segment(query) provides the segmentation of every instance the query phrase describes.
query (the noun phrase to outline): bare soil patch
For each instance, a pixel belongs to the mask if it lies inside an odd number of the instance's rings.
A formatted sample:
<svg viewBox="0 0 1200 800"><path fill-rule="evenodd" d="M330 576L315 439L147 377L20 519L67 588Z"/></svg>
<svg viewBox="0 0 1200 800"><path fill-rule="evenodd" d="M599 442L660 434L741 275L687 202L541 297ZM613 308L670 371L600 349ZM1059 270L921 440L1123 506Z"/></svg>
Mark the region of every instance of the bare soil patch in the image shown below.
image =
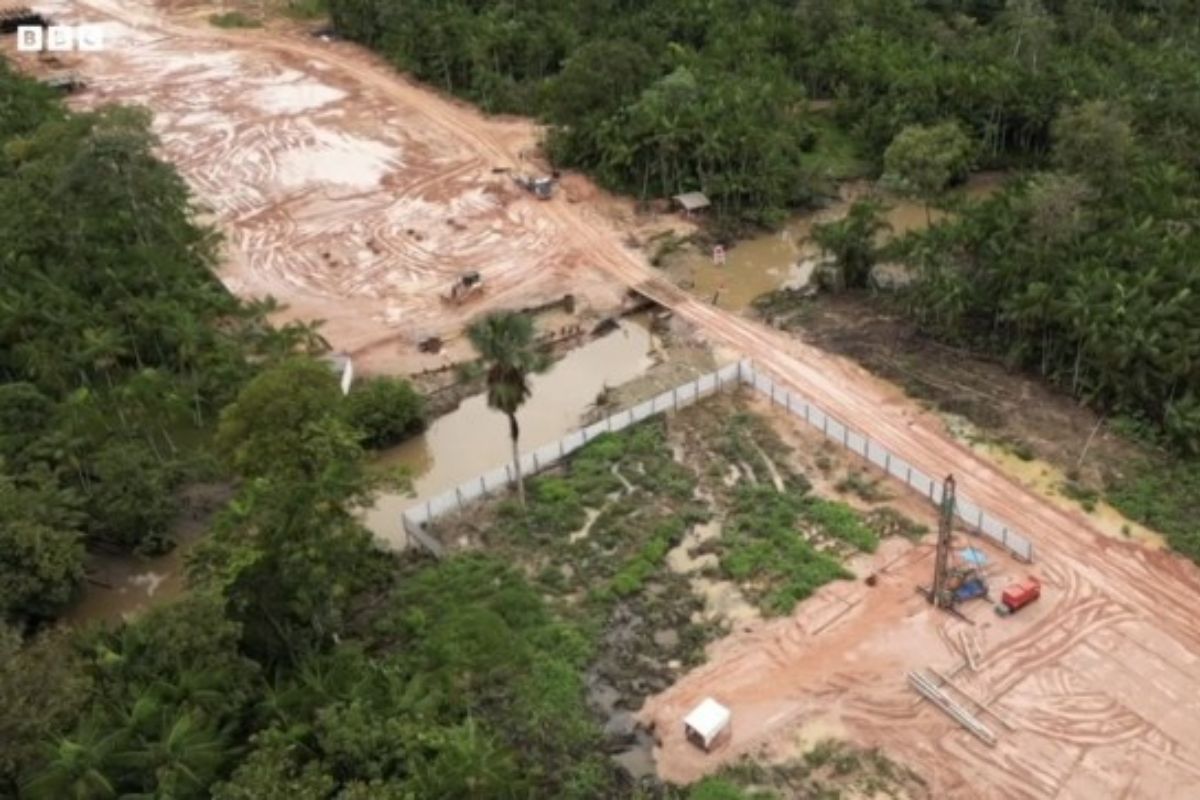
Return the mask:
<svg viewBox="0 0 1200 800"><path fill-rule="evenodd" d="M987 617L981 685L1018 727L993 750L979 743L905 689L903 669L952 658L945 618L932 616L911 588L927 570L928 553L909 545L891 561L880 547L877 585L831 583L792 616L734 636L709 652L710 663L651 701L644 715L660 724L659 774L678 781L709 773L766 743L785 744L816 710L834 714L858 743L885 747L927 778L936 797L1191 797L1200 781L1197 666L1200 662L1199 569L1178 557L1106 537L1089 518L1048 501L957 440L943 420L852 361L715 307L673 286L649 265L627 230L604 202L540 202L511 192L490 170L515 164L535 128L492 119L398 78L384 63L353 46L263 32L235 32L175 24L143 1L89 0L45 9L64 22L111 20L114 47L79 68L94 86L80 100L141 102L153 107L166 152L213 211L232 244L225 282L243 295L274 294L289 305L287 319L327 319L326 333L338 348L355 352L369 369L399 371L428 365L407 342L438 331L454 331L480 310L554 298L567 288L600 309L632 287L672 310L718 344L733 348L788 386L931 475L956 474L962 492L1031 537L1039 554L1036 571L1048 588L1042 601L1004 627ZM703 758L683 744L676 723L690 702L713 691L735 699L735 736L723 752ZM490 290L473 308L444 308L437 296L465 266L483 270Z"/></svg>
<svg viewBox="0 0 1200 800"><path fill-rule="evenodd" d="M942 344L920 335L912 323L883 309L877 301L851 294L823 295L817 299L763 304L760 313L778 326L827 351L850 357L874 373L903 387L912 396L943 412L963 416L992 438L1016 452L1049 461L1064 472L1077 473L1080 483L1097 490L1122 476L1121 466L1144 456L1137 446L1106 429L1097 413L1038 380L1000 362Z"/></svg>
<svg viewBox="0 0 1200 800"><path fill-rule="evenodd" d="M326 320L321 330L334 347L354 354L361 371L406 372L439 365L462 355L465 346L457 334L468 320L493 308L523 308L574 294L584 320L603 315L623 304L626 290L584 267L566 232L540 220L538 202L497 169L522 170L522 155L540 135L534 123L507 118L489 119L464 106L405 86L402 80L378 70L378 60L345 42L322 42L297 31L224 31L192 18L185 26L134 0L101 0L85 5L65 5L56 17L67 23L107 18L108 49L77 61L90 87L74 101L87 107L116 102L151 107L164 156L177 166L228 241L221 278L232 291L247 297L273 296L286 306L279 320ZM484 292L459 306L441 299L460 274L471 269L483 274ZM485 134L486 148L474 134L447 136L447 107ZM440 356L418 353L416 343L435 334L448 343ZM197 11L190 4L181 10L190 17Z"/></svg>

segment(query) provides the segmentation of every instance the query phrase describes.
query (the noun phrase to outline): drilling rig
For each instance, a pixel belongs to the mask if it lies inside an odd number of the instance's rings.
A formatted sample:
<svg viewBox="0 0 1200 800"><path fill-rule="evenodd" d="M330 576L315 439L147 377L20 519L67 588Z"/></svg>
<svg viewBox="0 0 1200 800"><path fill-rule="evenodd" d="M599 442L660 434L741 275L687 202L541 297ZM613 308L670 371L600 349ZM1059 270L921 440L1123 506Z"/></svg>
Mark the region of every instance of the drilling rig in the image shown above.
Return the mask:
<svg viewBox="0 0 1200 800"><path fill-rule="evenodd" d="M953 596L948 590L948 581L949 557L953 533L953 521L955 506L955 480L951 474L944 481L940 512L933 581L929 597L931 603L940 608L949 608L953 606Z"/></svg>
<svg viewBox="0 0 1200 800"><path fill-rule="evenodd" d="M929 588L923 587L919 589L934 606L957 614L956 606L964 601L987 596L988 586L985 577L976 564L951 562L951 554L953 547L953 525L955 512L956 488L953 476L948 476L943 483L933 581Z"/></svg>

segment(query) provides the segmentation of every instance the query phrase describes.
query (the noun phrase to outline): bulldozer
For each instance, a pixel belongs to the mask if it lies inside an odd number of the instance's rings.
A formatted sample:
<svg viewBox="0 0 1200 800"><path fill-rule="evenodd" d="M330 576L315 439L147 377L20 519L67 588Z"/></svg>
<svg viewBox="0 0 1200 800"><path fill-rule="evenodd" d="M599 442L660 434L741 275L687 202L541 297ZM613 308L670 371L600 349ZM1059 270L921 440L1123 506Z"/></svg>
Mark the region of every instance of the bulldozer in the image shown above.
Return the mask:
<svg viewBox="0 0 1200 800"><path fill-rule="evenodd" d="M460 304L482 292L483 283L481 274L475 270L461 274L451 287L448 293L442 295L443 301L455 304Z"/></svg>
<svg viewBox="0 0 1200 800"><path fill-rule="evenodd" d="M41 79L43 85L60 92L67 94L73 93L86 88L86 84L78 73L70 72L60 72Z"/></svg>
<svg viewBox="0 0 1200 800"><path fill-rule="evenodd" d="M540 200L548 200L552 198L554 189L557 182L556 176L549 176L518 175L513 178L517 185L529 192Z"/></svg>

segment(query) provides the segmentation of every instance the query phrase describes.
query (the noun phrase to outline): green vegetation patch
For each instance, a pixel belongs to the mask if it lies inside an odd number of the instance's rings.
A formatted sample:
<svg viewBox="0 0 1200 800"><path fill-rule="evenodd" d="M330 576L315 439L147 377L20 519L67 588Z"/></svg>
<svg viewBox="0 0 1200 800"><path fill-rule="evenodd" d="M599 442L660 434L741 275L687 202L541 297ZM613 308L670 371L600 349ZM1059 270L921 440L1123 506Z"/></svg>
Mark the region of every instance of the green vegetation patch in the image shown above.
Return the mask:
<svg viewBox="0 0 1200 800"><path fill-rule="evenodd" d="M829 520L836 526L845 525L844 518L820 501L814 501L794 492L781 493L762 485L740 486L721 537L714 545L719 554L722 572L741 586L767 612L781 615L790 613L797 602L808 597L819 587L833 580L853 577L834 556L817 548L802 532L801 522L813 515L813 521L820 525ZM814 502L822 504L820 510L814 511Z"/></svg>
<svg viewBox="0 0 1200 800"><path fill-rule="evenodd" d="M1174 549L1200 564L1200 495L1200 462L1161 458L1149 460L1141 464L1131 465L1129 475L1111 483L1106 492L1107 499L1126 516L1164 534Z"/></svg>
<svg viewBox="0 0 1200 800"><path fill-rule="evenodd" d="M873 552L878 548L879 537L863 520L862 515L843 503L814 498L809 500L803 512L804 519L810 524L815 525L820 534L846 543L863 552Z"/></svg>
<svg viewBox="0 0 1200 800"><path fill-rule="evenodd" d="M504 501L482 526L482 545L496 557L520 566L564 618L571 621L598 647L589 669L595 680L613 688L634 708L646 694L665 689L678 675L667 665L671 660L690 665L702 660L704 644L718 633L714 627L693 621L704 607L683 576L672 574L665 564L666 553L678 543L691 524L707 519L707 511L692 498L697 479L689 468L674 461L667 437L667 420L658 417L618 433L599 437L574 454L560 469L528 479L526 510L513 501Z"/></svg>
<svg viewBox="0 0 1200 800"><path fill-rule="evenodd" d="M240 11L235 10L218 14L209 15L208 21L213 25L217 27L230 29L235 28L258 28L263 26L262 20L251 17Z"/></svg>
<svg viewBox="0 0 1200 800"><path fill-rule="evenodd" d="M816 800L837 800L841 798L888 797L929 798L930 794L924 780L915 772L891 761L878 750L858 748L847 742L829 739L819 742L798 759L778 764L764 764L746 759L724 768L716 775L703 779L686 790L685 800L785 800L791 798L812 798Z"/></svg>
<svg viewBox="0 0 1200 800"><path fill-rule="evenodd" d="M313 20L326 16L329 11L327 0L285 0L283 7L283 13L288 17L301 20Z"/></svg>

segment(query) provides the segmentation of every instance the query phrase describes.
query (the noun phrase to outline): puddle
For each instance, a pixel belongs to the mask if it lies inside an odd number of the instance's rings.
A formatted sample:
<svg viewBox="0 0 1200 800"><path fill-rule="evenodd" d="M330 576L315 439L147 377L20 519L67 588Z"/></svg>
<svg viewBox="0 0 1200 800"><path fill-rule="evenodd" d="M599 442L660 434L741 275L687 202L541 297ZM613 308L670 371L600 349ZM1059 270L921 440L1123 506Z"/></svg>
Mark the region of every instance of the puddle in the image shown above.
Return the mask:
<svg viewBox="0 0 1200 800"><path fill-rule="evenodd" d="M693 293L708 300L715 298L717 306L735 310L744 309L757 297L775 290L792 281L802 286L804 278L811 276L812 266L803 271L797 266L803 255L811 259L819 255L819 250L806 241L812 221L805 219L794 223L779 232L740 242L728 251L726 263L721 266L715 265L709 255L690 251L676 259L672 259L672 273L678 269L688 275Z"/></svg>
<svg viewBox="0 0 1200 800"><path fill-rule="evenodd" d="M852 203L871 188L865 182L843 186L840 199L822 210L796 217L780 231L739 242L728 250L725 265L714 265L710 254L687 250L667 259L667 270L678 280L691 285L692 293L725 309L736 311L745 310L757 297L787 286L800 288L809 282L822 253L811 239L812 225L844 217ZM885 218L892 227L889 236L895 236L925 228L928 224L945 218L948 213L932 209L927 213L924 204L889 196L886 201L891 207ZM997 190L1005 178L1004 173L975 174L959 192L969 198L983 198Z"/></svg>
<svg viewBox="0 0 1200 800"><path fill-rule="evenodd" d="M587 690L588 702L596 713L605 718L604 731L605 736L619 743L618 748L610 757L634 781L655 775L655 764L653 756L654 738L638 725L635 714L620 707L622 696L619 690L592 672L587 675Z"/></svg>
<svg viewBox="0 0 1200 800"><path fill-rule="evenodd" d="M742 624L761 620L761 615L757 608L747 600L736 584L730 581L712 579L700 576L692 578L690 582L693 593L704 600L705 608L702 614L703 621L728 623L732 628Z"/></svg>
<svg viewBox="0 0 1200 800"><path fill-rule="evenodd" d="M761 613L746 598L734 582L706 577L702 573L708 569L716 569L719 565L718 555L712 553L692 554L705 543L720 536L723 524L718 520L712 520L706 523L694 525L684 536L680 543L666 554L666 563L673 573L690 575L690 587L694 595L704 601L704 610L695 614L692 621L727 623L732 626L761 619Z"/></svg>
<svg viewBox="0 0 1200 800"><path fill-rule="evenodd" d="M706 553L695 556L691 554L705 542L719 537L722 530L722 523L716 519L706 523L694 525L682 539L679 545L668 552L666 557L668 568L678 574L697 572L710 567L715 568L719 565L719 560L715 553Z"/></svg>
<svg viewBox="0 0 1200 800"><path fill-rule="evenodd" d="M635 744L630 748L612 756L613 761L635 782L643 779L657 776L653 752L655 742L651 736L639 728L634 732Z"/></svg>
<svg viewBox="0 0 1200 800"><path fill-rule="evenodd" d="M164 555L145 559L117 555L93 554L88 559L89 575L102 584L86 583L82 598L59 618L66 625L77 625L98 620L127 620L138 612L178 596L186 589L182 566L184 555L194 540L180 542L171 552Z"/></svg>
<svg viewBox="0 0 1200 800"><path fill-rule="evenodd" d="M89 622L126 620L147 608L159 605L183 594L186 589L184 566L187 553L194 547L211 524L213 517L232 497L232 488L219 484L197 484L183 490L184 504L172 528L172 534L176 541L174 549L163 555L141 558L128 554L89 553L86 565L90 580L84 583L81 597L61 615L60 620L67 625L81 625Z"/></svg>
<svg viewBox="0 0 1200 800"><path fill-rule="evenodd" d="M966 420L947 414L947 427L958 439L1026 487L1045 497L1062 509L1084 515L1095 529L1111 538L1135 542L1155 550L1165 549L1168 545L1163 535L1125 517L1115 508L1102 500L1097 500L1094 509L1089 512L1076 500L1064 494L1063 487L1068 481L1066 475L1056 467L1040 459L1024 460L1002 445L983 440L980 432Z"/></svg>
<svg viewBox="0 0 1200 800"><path fill-rule="evenodd" d="M401 548L406 542L399 520L403 509L511 461L511 448L505 416L487 407L485 394L468 397L456 410L437 419L424 434L382 453L376 463L389 466L406 466L412 470L417 498L396 494L382 494L365 516L365 524L382 539ZM603 387L619 385L640 375L652 365L650 331L640 320L622 320L617 329L571 351L548 371L531 379L532 395L518 413L523 453L555 441L580 426L580 417L592 406Z"/></svg>

